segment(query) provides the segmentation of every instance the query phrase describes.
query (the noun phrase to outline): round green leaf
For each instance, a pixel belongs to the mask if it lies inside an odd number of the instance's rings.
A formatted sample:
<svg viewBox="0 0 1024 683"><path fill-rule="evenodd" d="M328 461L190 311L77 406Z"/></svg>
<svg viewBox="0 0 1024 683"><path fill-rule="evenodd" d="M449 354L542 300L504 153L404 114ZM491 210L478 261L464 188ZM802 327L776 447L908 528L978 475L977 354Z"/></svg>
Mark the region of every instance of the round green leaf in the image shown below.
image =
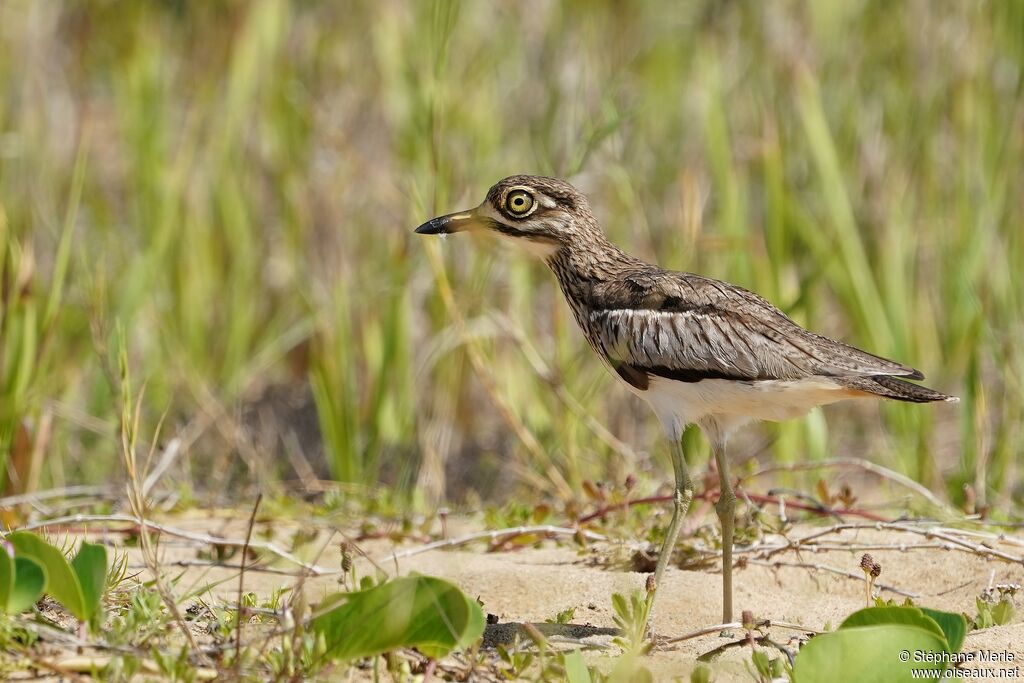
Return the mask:
<svg viewBox="0 0 1024 683"><path fill-rule="evenodd" d="M932 619L924 614L920 608L906 606L896 607L872 607L859 610L848 616L840 625L839 630L864 626L891 624L902 624L914 626L921 628L945 639L945 635L939 625Z"/></svg>
<svg viewBox="0 0 1024 683"><path fill-rule="evenodd" d="M920 608L923 613L935 621L944 633L949 647L949 651L953 653L959 652L963 645L967 631L967 623L965 617L961 614L942 611L925 608Z"/></svg>
<svg viewBox="0 0 1024 683"><path fill-rule="evenodd" d="M44 569L34 561L25 557L16 557L14 563L15 571L13 585L7 598L6 607L7 611L12 614L17 614L29 608L36 603L43 594L46 578Z"/></svg>
<svg viewBox="0 0 1024 683"><path fill-rule="evenodd" d="M795 661L793 679L795 683L816 683L824 681L831 683L900 683L916 680L935 680L947 665L940 662L915 661L915 653L931 653L937 655L948 651L945 638L931 630L912 625L887 624L846 628L812 638L799 652ZM915 678L912 670L923 672Z"/></svg>
<svg viewBox="0 0 1024 683"><path fill-rule="evenodd" d="M480 637L484 628L484 617L479 605L451 583L431 577L412 576L397 579L364 591L333 596L324 603L339 602L339 606L312 620L312 628L324 636L328 656L341 660L359 658L379 654L403 647L415 647L429 657L441 657L454 649L468 647Z"/></svg>
<svg viewBox="0 0 1024 683"><path fill-rule="evenodd" d="M78 580L82 591L84 612L86 620L91 620L93 616L97 614L106 580L107 564L107 555L105 547L99 544L83 542L76 555L70 564Z"/></svg>

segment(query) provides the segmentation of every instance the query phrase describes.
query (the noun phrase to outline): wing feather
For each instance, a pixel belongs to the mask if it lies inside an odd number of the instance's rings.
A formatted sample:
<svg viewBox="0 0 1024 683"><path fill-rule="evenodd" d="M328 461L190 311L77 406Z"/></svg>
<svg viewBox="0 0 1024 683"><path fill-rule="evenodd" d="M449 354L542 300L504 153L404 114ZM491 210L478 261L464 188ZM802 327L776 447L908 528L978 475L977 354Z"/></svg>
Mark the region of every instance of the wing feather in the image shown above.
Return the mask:
<svg viewBox="0 0 1024 683"><path fill-rule="evenodd" d="M695 275L667 271L644 271L601 286L590 303L590 325L596 346L614 367L628 366L632 375L639 372L690 381L713 378L749 380L799 379L814 376L841 377L902 376L920 380L920 371L805 330L764 299L745 289Z"/></svg>

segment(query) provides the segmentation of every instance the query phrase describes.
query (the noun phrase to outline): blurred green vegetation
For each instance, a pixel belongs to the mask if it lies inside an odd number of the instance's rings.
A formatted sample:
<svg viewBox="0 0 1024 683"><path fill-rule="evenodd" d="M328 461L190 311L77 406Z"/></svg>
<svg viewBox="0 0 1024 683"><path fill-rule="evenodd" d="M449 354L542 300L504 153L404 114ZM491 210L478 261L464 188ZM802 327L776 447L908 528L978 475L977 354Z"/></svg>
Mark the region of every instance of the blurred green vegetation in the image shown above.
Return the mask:
<svg viewBox="0 0 1024 683"><path fill-rule="evenodd" d="M641 470L663 480L661 436L644 406L614 385L585 346L547 272L529 257L473 238L436 244L410 234L424 218L477 204L493 181L519 171L566 176L585 191L614 241L661 265L728 279L766 295L802 324L924 369L932 386L962 396L959 406L852 405L751 433L735 451L790 462L839 455L869 458L912 475L953 498L998 506L1015 495L1022 444L1024 340L1024 183L1024 3L1018 2L467 2L41 2L10 0L0 4L0 450L10 491L118 478L117 325L125 327L133 377L145 382L141 411L152 433L181 439L183 456L173 476L200 491L227 496L295 477L329 476L366 485L381 481L430 501L511 495L519 486L568 495L590 481Z"/></svg>

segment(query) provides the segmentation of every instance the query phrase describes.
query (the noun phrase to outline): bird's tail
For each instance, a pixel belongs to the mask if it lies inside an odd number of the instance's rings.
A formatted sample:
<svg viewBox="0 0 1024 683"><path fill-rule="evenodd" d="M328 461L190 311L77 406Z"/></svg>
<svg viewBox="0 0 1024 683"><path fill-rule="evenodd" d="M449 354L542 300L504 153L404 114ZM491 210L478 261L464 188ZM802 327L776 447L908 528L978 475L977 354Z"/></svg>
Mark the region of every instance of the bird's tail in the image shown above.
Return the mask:
<svg viewBox="0 0 1024 683"><path fill-rule="evenodd" d="M926 387L906 381L897 377L885 375L843 378L842 383L851 389L882 397L909 402L922 403L942 401L947 402L958 402L959 398L941 393Z"/></svg>

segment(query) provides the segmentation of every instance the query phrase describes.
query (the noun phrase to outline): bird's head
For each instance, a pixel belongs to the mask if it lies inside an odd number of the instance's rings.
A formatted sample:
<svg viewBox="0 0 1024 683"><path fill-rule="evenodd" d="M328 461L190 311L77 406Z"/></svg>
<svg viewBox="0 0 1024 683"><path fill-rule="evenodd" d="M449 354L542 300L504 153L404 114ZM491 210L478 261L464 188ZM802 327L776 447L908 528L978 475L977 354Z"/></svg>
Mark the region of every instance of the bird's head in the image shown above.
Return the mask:
<svg viewBox="0 0 1024 683"><path fill-rule="evenodd" d="M488 231L509 239L544 257L550 256L585 232L598 230L586 198L567 182L556 178L537 176L517 175L505 178L490 188L485 200L476 208L435 218L415 229L418 234L447 234L466 231Z"/></svg>

